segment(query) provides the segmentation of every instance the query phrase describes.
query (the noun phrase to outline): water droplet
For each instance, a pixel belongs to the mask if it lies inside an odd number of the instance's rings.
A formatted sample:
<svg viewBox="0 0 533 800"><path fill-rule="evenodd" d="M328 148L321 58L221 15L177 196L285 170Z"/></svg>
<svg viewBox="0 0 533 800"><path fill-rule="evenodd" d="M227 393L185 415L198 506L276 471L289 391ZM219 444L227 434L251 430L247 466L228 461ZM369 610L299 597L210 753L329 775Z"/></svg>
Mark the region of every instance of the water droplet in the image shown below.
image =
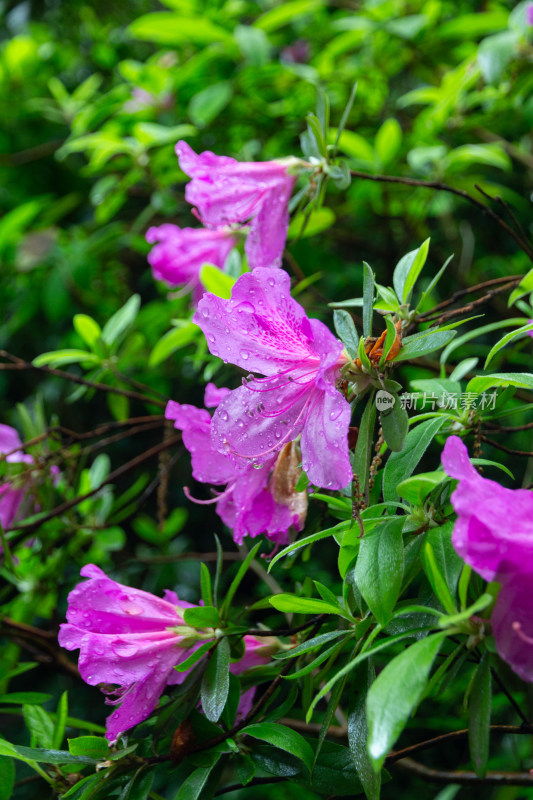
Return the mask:
<svg viewBox="0 0 533 800"><path fill-rule="evenodd" d="M276 286L275 285L275 281L272 277L268 279L268 284L272 287Z"/></svg>
<svg viewBox="0 0 533 800"><path fill-rule="evenodd" d="M280 429L276 429L275 432L275 437L278 439L280 439L282 435L282 431Z"/></svg>
<svg viewBox="0 0 533 800"><path fill-rule="evenodd" d="M129 615L136 616L142 614L143 608L137 604L133 602L129 601L129 602L123 604L123 609L125 613Z"/></svg>
<svg viewBox="0 0 533 800"><path fill-rule="evenodd" d="M244 426L244 422L240 419L238 420L237 421L237 425L242 428Z"/></svg>
<svg viewBox="0 0 533 800"><path fill-rule="evenodd" d="M255 312L255 308L254 307L251 303L247 301L244 301L238 305L236 309L237 314L249 313L253 313Z"/></svg>
<svg viewBox="0 0 533 800"><path fill-rule="evenodd" d="M240 353L241 358L245 360L249 359L249 355L248 351L244 350L241 350Z"/></svg>
<svg viewBox="0 0 533 800"><path fill-rule="evenodd" d="M254 463L253 465L254 469L262 469L264 466L264 464L260 463Z"/></svg>
<svg viewBox="0 0 533 800"><path fill-rule="evenodd" d="M203 317L206 318L210 317L209 316L209 312L207 308L203 308L201 312Z"/></svg>
<svg viewBox="0 0 533 800"><path fill-rule="evenodd" d="M129 642L124 642L118 641L111 644L111 648L115 654L121 657L126 658L131 657L137 655L139 648L138 646Z"/></svg>
<svg viewBox="0 0 533 800"><path fill-rule="evenodd" d="M329 418L332 421L337 420L340 415L342 412L342 408L338 408L330 411Z"/></svg>
<svg viewBox="0 0 533 800"><path fill-rule="evenodd" d="M208 339L211 343L215 343L215 336L213 334L209 334L208 337Z"/></svg>
<svg viewBox="0 0 533 800"><path fill-rule="evenodd" d="M219 413L220 418L224 421L227 421L228 419L228 413L224 410L222 409Z"/></svg>

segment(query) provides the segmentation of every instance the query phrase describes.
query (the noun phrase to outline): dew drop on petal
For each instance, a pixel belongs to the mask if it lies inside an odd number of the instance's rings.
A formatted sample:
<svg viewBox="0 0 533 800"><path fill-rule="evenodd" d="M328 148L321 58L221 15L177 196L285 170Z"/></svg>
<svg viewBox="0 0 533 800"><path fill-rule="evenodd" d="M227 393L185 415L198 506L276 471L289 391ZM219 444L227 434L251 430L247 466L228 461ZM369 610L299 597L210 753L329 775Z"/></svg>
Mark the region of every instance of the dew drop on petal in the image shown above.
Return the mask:
<svg viewBox="0 0 533 800"><path fill-rule="evenodd" d="M329 419L332 421L337 420L340 415L342 412L342 408L338 408L330 411L329 415Z"/></svg>
<svg viewBox="0 0 533 800"><path fill-rule="evenodd" d="M240 353L241 358L245 360L249 359L249 355L248 351L244 350L241 350Z"/></svg>
<svg viewBox="0 0 533 800"><path fill-rule="evenodd" d="M224 421L227 421L228 419L228 414L225 410L221 410L219 413L220 418Z"/></svg>

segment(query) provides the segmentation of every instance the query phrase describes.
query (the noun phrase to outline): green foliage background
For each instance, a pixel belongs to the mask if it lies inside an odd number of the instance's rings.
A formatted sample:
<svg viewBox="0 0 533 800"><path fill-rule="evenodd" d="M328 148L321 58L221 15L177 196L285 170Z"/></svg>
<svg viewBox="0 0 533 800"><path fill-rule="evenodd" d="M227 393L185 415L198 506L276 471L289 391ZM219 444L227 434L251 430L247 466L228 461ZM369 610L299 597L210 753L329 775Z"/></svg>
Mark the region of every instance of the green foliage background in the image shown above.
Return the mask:
<svg viewBox="0 0 533 800"><path fill-rule="evenodd" d="M189 322L188 298L172 296L151 277L144 234L148 226L169 221L182 225L196 224L183 194L185 179L174 154L175 141L184 137L197 152L208 149L243 160L263 160L301 154L299 138L320 86L330 97L332 126L338 125L355 81L358 92L338 149L351 169L372 176L385 174L447 184L486 203L513 225L506 203L530 238L533 161L533 44L525 20L527 2L456 0L291 0L284 2L233 0L136 0L86 3L76 1L4 4L0 65L0 299L0 347L28 361L47 351L87 346L71 319L77 314L92 316L101 326L134 294L141 295L141 310L96 368L62 367L105 384L131 391L133 379L176 401L200 404L206 379L234 382L233 371L208 357L198 336L185 332L181 346L166 354L153 349L166 333ZM328 303L361 295L364 260L372 265L379 284L388 284L399 257L431 236L430 258L418 286L422 291L449 254L456 254L426 309L460 289L488 279L527 273L531 259L479 207L445 191L354 178L346 191L329 184L325 206L315 211L301 237L297 223L291 229L288 266L300 288L298 298L312 314L333 323ZM197 558L179 560L180 554L213 551L214 512L186 503L181 487L190 483L190 466L184 457L171 468L166 525L158 531L156 492L148 494L141 512L135 504L155 476L155 463L142 464L92 499L50 523L41 549L19 549L16 580L3 565L2 600L9 618L50 630L64 618L67 593L78 580L79 566L93 560L121 580L157 593L174 586L183 598L197 603L199 586ZM114 394L83 390L58 378L25 370L0 372L0 422L16 426L29 440L54 423L79 432L160 410ZM66 461L60 486L42 485L42 509L53 508L59 492L68 500L96 486L112 470L161 441L162 428L90 451L75 445ZM10 640L4 654L1 691L36 690L55 696L69 688L71 716L102 724L104 707L94 702L94 694L48 662L10 681L5 677L20 658L20 642ZM466 725L463 696L472 676L467 669L458 684L422 706L413 740ZM514 788L443 790L395 773L394 788L384 786L384 797L450 798L476 796L507 800L531 796L531 790ZM278 580L305 593L307 574L329 586L336 556L320 553L295 562ZM531 340L527 337L496 356L491 370L527 371L531 362ZM490 767L529 768L532 764L526 737L506 743ZM500 334L491 331L459 347L455 359L485 356ZM304 788L282 785L254 790L255 797L304 798L318 796ZM484 308L483 324L517 316L497 294ZM435 377L434 361L402 368L403 382ZM446 768L469 763L466 750L455 744L434 764ZM270 593L270 585L247 578L241 599L256 600ZM13 739L29 745L20 716L5 714ZM44 784L27 783L16 789L15 798L41 798ZM53 462L58 442L36 443L33 452ZM312 508L309 532L324 527L324 508ZM530 432L506 439L515 448L532 449ZM422 466L435 470L439 451L435 447ZM276 620L271 611L260 611L261 622ZM226 530L224 549L235 550ZM502 458L488 447L485 458Z"/></svg>

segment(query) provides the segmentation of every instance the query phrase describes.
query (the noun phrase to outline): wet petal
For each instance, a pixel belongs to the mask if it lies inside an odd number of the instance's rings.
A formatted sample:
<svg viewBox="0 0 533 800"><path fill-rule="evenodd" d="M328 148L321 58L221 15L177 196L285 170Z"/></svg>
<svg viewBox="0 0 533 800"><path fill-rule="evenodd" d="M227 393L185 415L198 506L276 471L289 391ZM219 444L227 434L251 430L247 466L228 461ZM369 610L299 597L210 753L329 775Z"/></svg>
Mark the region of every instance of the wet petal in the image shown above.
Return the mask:
<svg viewBox="0 0 533 800"><path fill-rule="evenodd" d="M318 486L331 489L342 489L349 485L352 479L352 470L350 462L348 444L348 432L351 416L350 405L341 394L331 386L328 391L316 389L310 404L310 410L301 436L302 465L311 482Z"/></svg>

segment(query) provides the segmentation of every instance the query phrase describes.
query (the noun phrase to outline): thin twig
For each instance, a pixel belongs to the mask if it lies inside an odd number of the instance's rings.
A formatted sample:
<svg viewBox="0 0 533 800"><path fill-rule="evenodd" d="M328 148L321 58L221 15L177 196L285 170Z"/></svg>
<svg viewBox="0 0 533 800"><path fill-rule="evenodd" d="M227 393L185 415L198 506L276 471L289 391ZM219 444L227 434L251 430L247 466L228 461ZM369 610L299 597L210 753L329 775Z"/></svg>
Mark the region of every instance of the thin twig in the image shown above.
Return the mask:
<svg viewBox="0 0 533 800"><path fill-rule="evenodd" d="M11 370L22 371L33 370L65 379L81 385L101 391L109 392L117 394L162 408L166 408L167 403L143 395L138 392L122 389L98 382L94 382L68 372L44 366L38 367L31 363L22 360L4 350L0 350L0 357L9 359L12 363L7 364L5 363L0 364L0 371Z"/></svg>
<svg viewBox="0 0 533 800"><path fill-rule="evenodd" d="M508 454L525 457L533 457L533 451L526 451L509 448L487 437L483 434L480 434L480 439L486 443Z"/></svg>
<svg viewBox="0 0 533 800"><path fill-rule="evenodd" d="M456 771L438 770L427 767L412 759L404 759L396 765L401 769L416 775L424 780L439 783L449 784L470 785L533 786L533 774L529 772L511 772L489 771L482 778L477 776L474 771Z"/></svg>
<svg viewBox="0 0 533 800"><path fill-rule="evenodd" d="M497 214L484 204L465 191L448 185L438 181L428 181L417 179L397 176L381 175L373 175L355 170L350 170L351 176L365 180L377 182L401 184L451 193L467 201L485 213L509 234L523 251L527 254L529 258L533 259L533 249L528 243L523 241L521 237Z"/></svg>

